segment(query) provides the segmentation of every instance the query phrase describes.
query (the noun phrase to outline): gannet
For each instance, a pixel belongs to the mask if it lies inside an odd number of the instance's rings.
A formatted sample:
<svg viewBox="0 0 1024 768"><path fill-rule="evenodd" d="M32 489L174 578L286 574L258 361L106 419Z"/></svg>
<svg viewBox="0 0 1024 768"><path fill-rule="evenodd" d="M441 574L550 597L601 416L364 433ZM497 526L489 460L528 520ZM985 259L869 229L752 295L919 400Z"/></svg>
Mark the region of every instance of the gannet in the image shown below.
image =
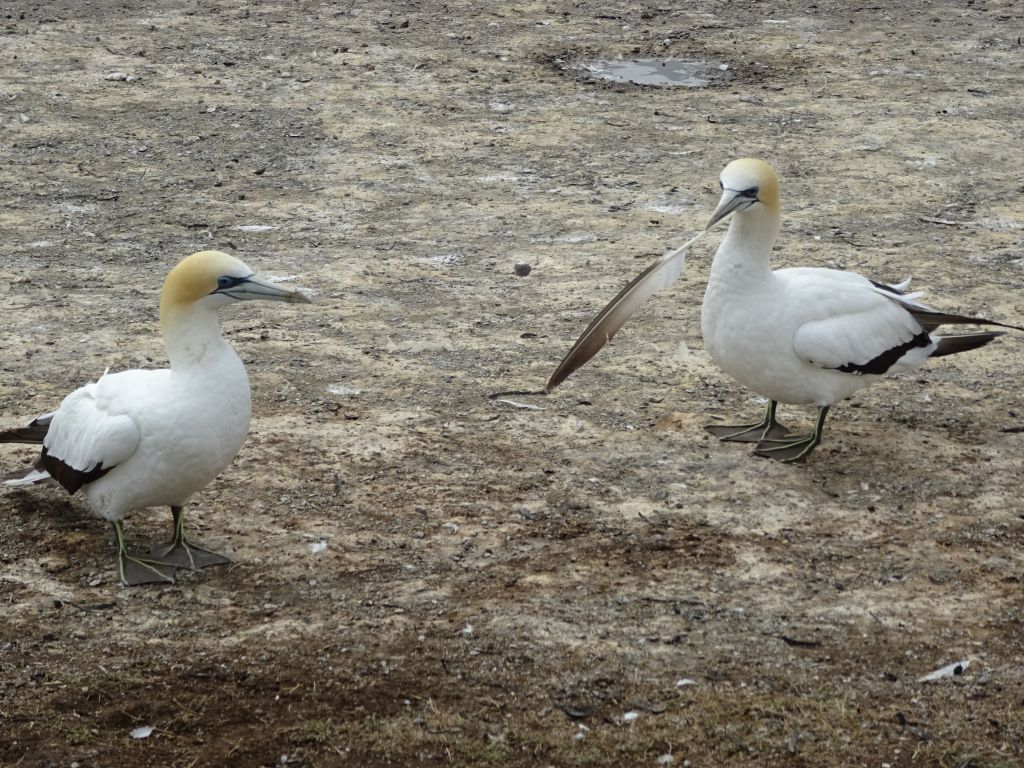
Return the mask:
<svg viewBox="0 0 1024 768"><path fill-rule="evenodd" d="M33 468L5 481L9 485L27 485L47 481L56 482L73 495L81 489L94 513L110 522L116 536L118 574L125 585L173 581L176 567L200 568L230 561L224 556L197 546L186 537L182 510L189 497L203 488L229 464L242 445L250 425L251 403L249 383L242 361L220 334L218 309L242 299L308 303L306 295L260 278L244 262L219 251L203 251L184 258L167 275L160 298L160 325L171 368L158 370L131 370L105 375L66 396L57 410L37 417L28 426L0 432L0 442L35 443L43 445ZM132 511L153 506L171 506L173 521L172 539L166 546L143 555L128 553L121 521Z"/></svg>
<svg viewBox="0 0 1024 768"><path fill-rule="evenodd" d="M1004 333L994 331L942 337L933 333L942 324L977 324L1024 330L1019 326L934 310L917 301L923 292L907 293L910 280L892 286L854 273L820 268L770 269L770 255L781 226L778 179L770 166L757 159L740 159L729 163L719 176L723 195L703 232L657 261L635 278L596 316L555 370L541 394L547 394L592 357L605 345L646 299L680 277L688 248L729 215L734 217L713 261L701 311L701 330L711 358L733 378L769 400L764 419L755 424L733 426L709 425L706 429L724 441L757 442L755 454L788 462L804 460L820 441L829 407L885 374L915 369L928 359L979 348ZM808 435L792 435L775 419L778 403L818 406L815 426Z"/></svg>
<svg viewBox="0 0 1024 768"><path fill-rule="evenodd" d="M996 331L944 337L933 333L942 324L978 324L1023 329L994 321L936 311L916 301L922 292L906 293L910 281L892 286L850 272L821 268L771 269L769 257L780 230L779 184L774 169L758 159L739 159L728 164L719 176L723 195L704 231L731 215L733 219L713 261L701 311L701 330L707 350L722 370L769 401L761 423L737 426L709 425L707 429L724 441L757 442L755 454L785 461L801 461L819 444L829 407L887 373L916 369L928 359L979 348L1004 333ZM818 414L811 433L792 436L776 419L777 403L817 406Z"/></svg>

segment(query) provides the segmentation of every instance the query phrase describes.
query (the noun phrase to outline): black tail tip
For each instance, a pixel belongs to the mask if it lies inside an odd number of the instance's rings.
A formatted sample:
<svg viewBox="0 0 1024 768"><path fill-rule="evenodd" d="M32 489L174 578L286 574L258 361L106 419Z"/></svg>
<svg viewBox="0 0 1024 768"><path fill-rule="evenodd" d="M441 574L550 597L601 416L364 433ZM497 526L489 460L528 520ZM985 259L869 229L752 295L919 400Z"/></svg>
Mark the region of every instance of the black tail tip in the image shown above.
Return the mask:
<svg viewBox="0 0 1024 768"><path fill-rule="evenodd" d="M991 331L972 334L968 334L955 336L941 337L935 350L930 356L939 357L971 350L984 346L996 338L1007 334L1002 331Z"/></svg>

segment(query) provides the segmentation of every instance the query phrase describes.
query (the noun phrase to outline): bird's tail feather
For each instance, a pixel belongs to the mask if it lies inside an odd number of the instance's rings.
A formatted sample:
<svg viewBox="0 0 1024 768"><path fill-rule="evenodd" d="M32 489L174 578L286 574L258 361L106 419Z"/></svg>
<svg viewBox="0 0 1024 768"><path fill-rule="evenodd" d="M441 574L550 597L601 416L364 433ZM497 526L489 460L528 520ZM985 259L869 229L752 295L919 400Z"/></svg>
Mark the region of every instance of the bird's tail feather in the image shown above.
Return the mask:
<svg viewBox="0 0 1024 768"><path fill-rule="evenodd" d="M7 430L0 431L0 443L17 443L42 444L47 434L54 414L48 413L36 418L26 426Z"/></svg>
<svg viewBox="0 0 1024 768"><path fill-rule="evenodd" d="M985 345L997 337L1005 335L1005 332L984 332L980 333L943 337L939 337L936 349L932 352L931 357L939 357L975 349Z"/></svg>
<svg viewBox="0 0 1024 768"><path fill-rule="evenodd" d="M947 324L970 324L996 326L1024 332L1024 327L1014 325L981 318L973 317L916 307L906 307L910 313L926 331L930 332L940 325ZM963 338L970 338L973 334Z"/></svg>
<svg viewBox="0 0 1024 768"><path fill-rule="evenodd" d="M34 422L28 426L0 431L0 443L17 443L42 444L49 428L49 424L37 424Z"/></svg>

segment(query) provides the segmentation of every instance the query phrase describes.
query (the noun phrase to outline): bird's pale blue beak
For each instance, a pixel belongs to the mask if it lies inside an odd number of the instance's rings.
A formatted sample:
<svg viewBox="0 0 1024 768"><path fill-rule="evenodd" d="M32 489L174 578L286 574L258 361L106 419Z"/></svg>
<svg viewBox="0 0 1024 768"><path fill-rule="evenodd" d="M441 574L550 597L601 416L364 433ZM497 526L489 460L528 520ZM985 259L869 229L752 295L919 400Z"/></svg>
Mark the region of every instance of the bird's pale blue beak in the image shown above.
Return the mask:
<svg viewBox="0 0 1024 768"><path fill-rule="evenodd" d="M217 293L221 293L237 300L259 300L276 301L292 303L311 303L310 299L303 293L297 290L287 288L252 274L251 276L239 279L237 283L229 287L218 289Z"/></svg>
<svg viewBox="0 0 1024 768"><path fill-rule="evenodd" d="M757 202L756 191L752 197L746 192L741 192L728 189L724 189L721 199L704 230L709 231L716 224L730 215L735 212L744 210Z"/></svg>

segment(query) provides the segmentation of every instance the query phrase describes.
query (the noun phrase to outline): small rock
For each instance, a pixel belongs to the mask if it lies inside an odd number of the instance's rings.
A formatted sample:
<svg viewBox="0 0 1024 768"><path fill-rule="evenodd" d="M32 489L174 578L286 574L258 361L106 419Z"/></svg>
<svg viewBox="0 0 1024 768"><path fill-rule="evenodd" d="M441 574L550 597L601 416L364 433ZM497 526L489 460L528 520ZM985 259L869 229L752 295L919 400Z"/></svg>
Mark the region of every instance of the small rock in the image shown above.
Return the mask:
<svg viewBox="0 0 1024 768"><path fill-rule="evenodd" d="M517 262L514 266L513 270L515 275L522 277L529 275L532 270L532 266L530 264L523 262Z"/></svg>

